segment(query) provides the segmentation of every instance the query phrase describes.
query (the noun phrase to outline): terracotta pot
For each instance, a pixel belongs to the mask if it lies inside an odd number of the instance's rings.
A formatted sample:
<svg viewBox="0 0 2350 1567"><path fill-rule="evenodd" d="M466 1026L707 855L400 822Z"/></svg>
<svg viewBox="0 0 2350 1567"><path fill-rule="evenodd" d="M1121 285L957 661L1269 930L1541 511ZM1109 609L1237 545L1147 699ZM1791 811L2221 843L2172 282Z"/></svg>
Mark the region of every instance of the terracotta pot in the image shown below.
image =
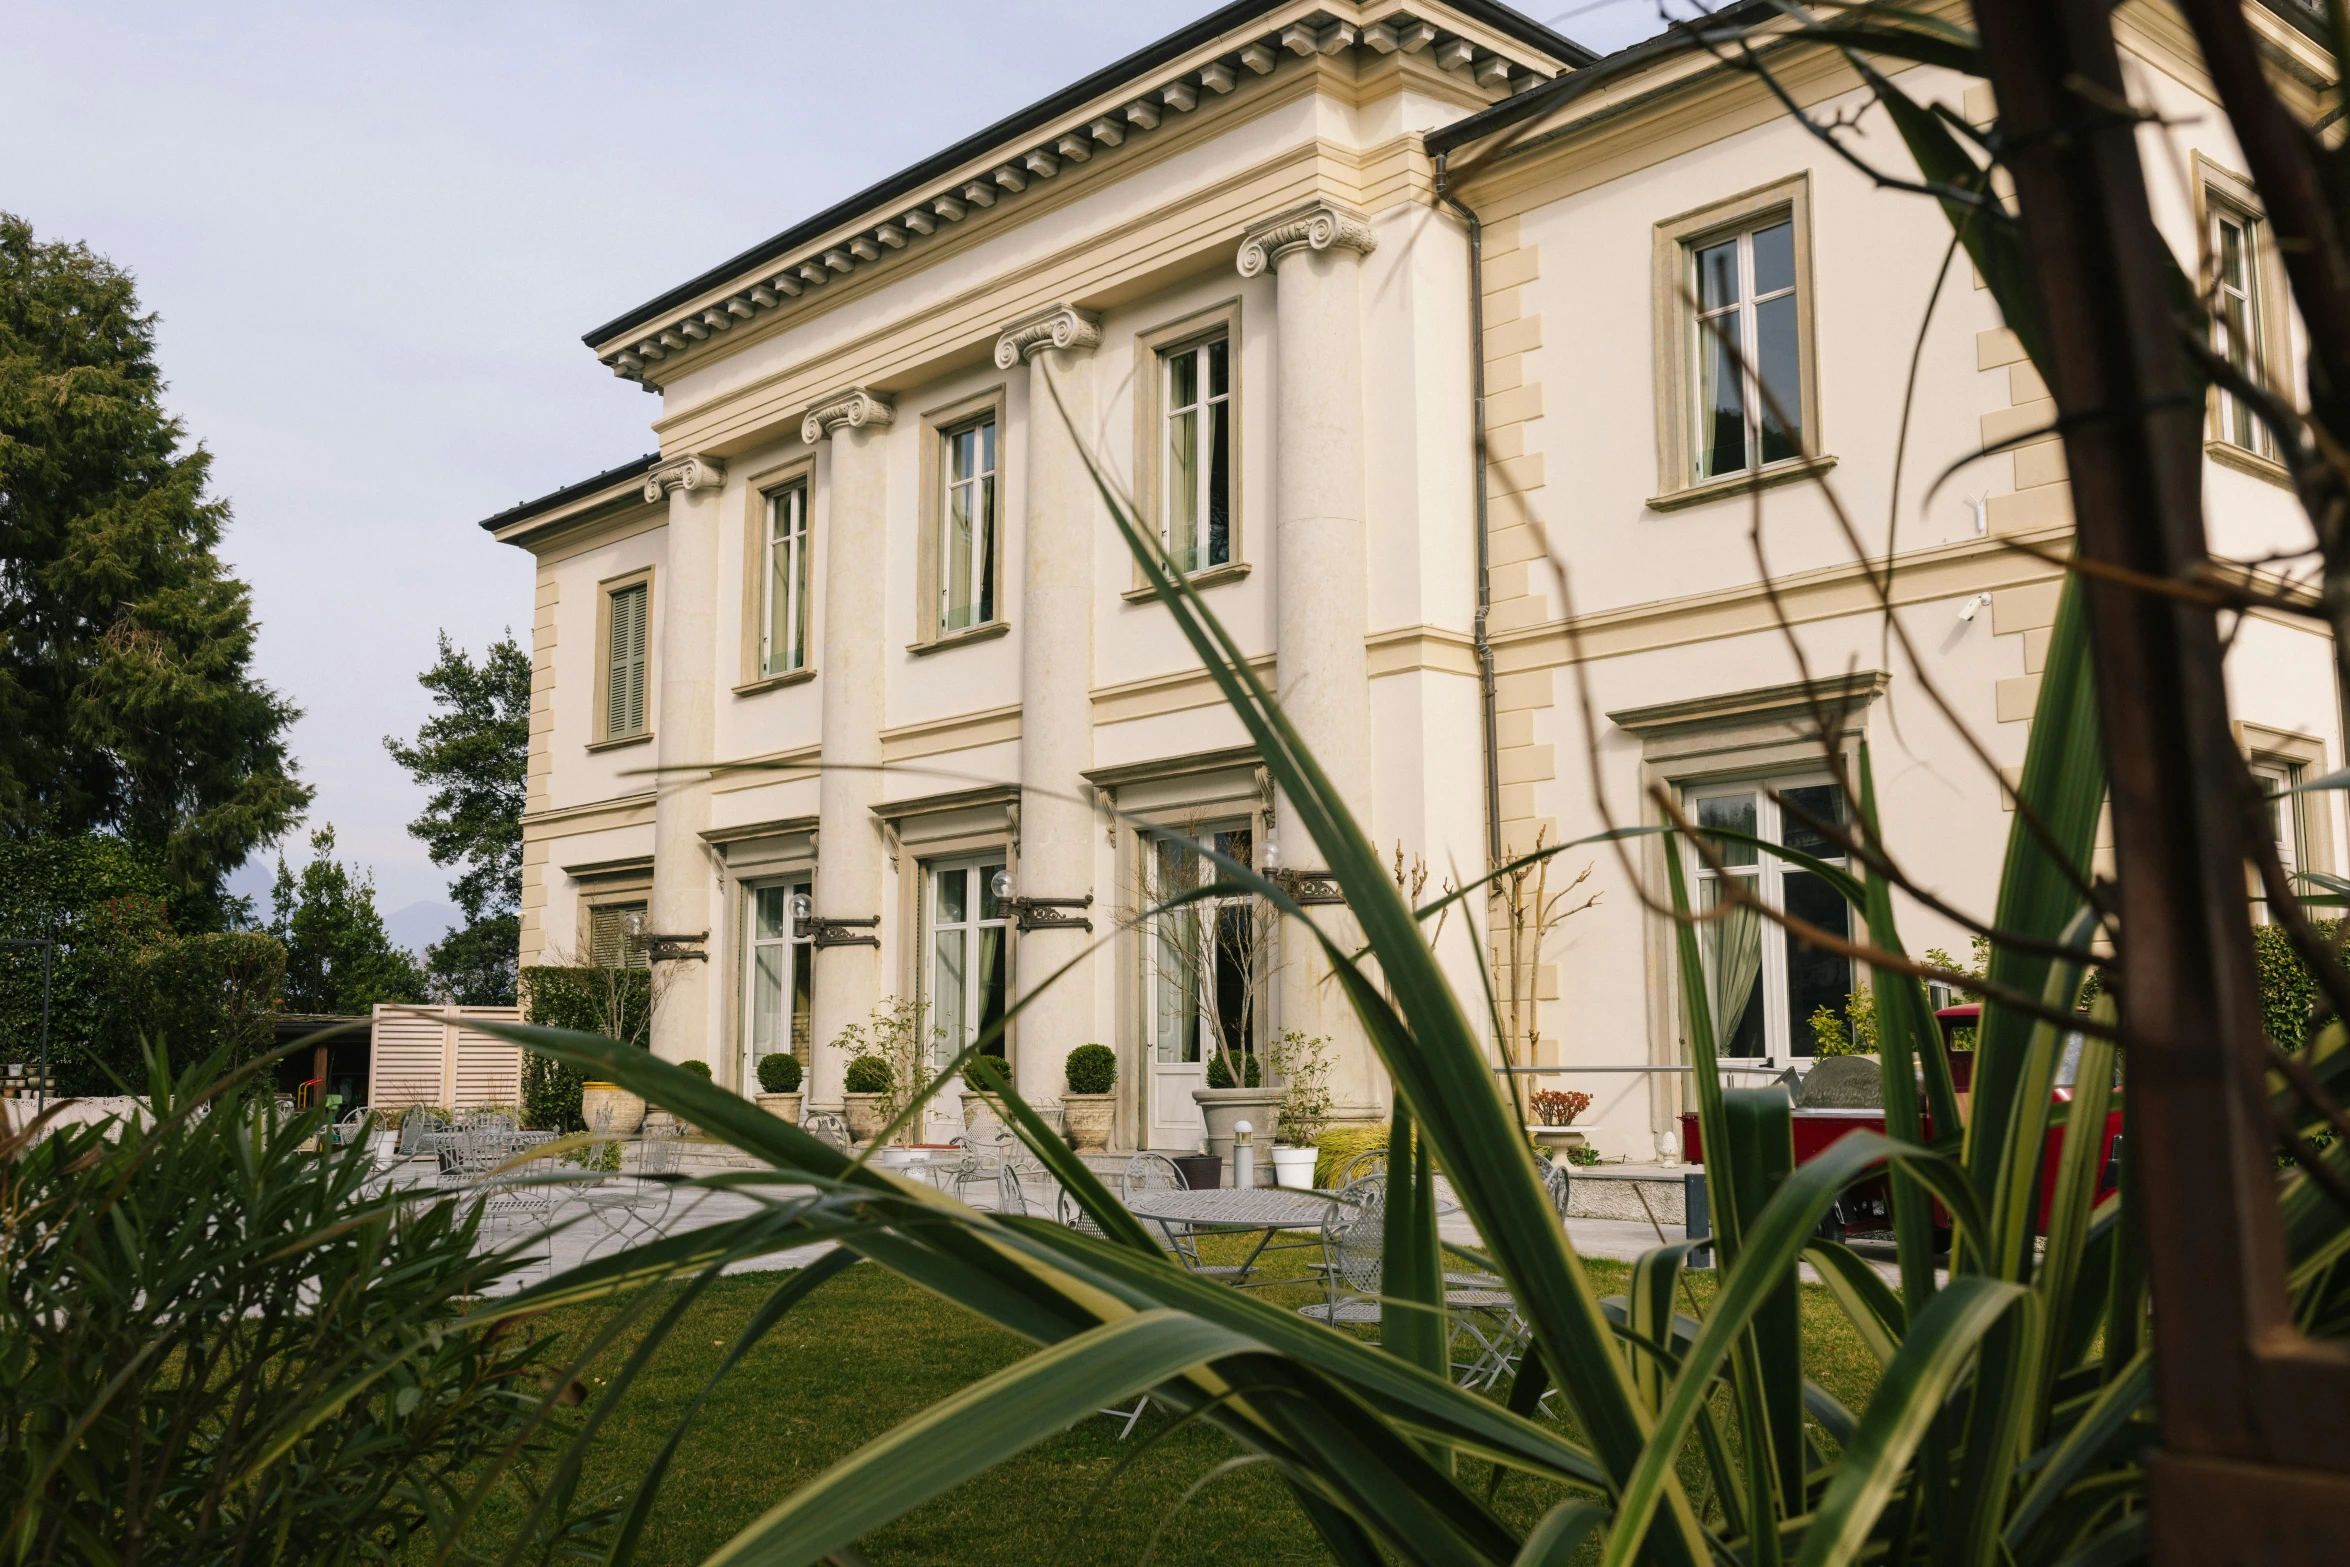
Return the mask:
<svg viewBox="0 0 2350 1567"><path fill-rule="evenodd" d="M887 1106L888 1095L881 1093L847 1093L843 1095L845 1103L845 1117L852 1142L870 1142L888 1122Z"/></svg>
<svg viewBox="0 0 2350 1567"><path fill-rule="evenodd" d="M641 1129L647 1113L647 1102L640 1096L613 1083L592 1081L583 1084L582 1103L583 1124L589 1131L603 1131L616 1136L634 1135ZM610 1112L608 1122L599 1127L598 1114L606 1109Z"/></svg>
<svg viewBox="0 0 2350 1567"><path fill-rule="evenodd" d="M1191 1095L1200 1107L1206 1126L1208 1152L1222 1160L1229 1170L1233 1151L1235 1123L1245 1120L1251 1123L1253 1146L1261 1150L1272 1145L1283 1089L1262 1088L1196 1089ZM1271 1166L1260 1157L1256 1162L1254 1185L1271 1185Z"/></svg>
<svg viewBox="0 0 2350 1567"><path fill-rule="evenodd" d="M800 1122L803 1093L799 1091L787 1093L759 1093L754 1098L761 1108L781 1119L796 1125Z"/></svg>
<svg viewBox="0 0 2350 1567"><path fill-rule="evenodd" d="M1113 1092L1096 1094L1065 1093L1061 1102L1065 1130L1078 1152L1105 1152L1113 1124L1117 1095Z"/></svg>

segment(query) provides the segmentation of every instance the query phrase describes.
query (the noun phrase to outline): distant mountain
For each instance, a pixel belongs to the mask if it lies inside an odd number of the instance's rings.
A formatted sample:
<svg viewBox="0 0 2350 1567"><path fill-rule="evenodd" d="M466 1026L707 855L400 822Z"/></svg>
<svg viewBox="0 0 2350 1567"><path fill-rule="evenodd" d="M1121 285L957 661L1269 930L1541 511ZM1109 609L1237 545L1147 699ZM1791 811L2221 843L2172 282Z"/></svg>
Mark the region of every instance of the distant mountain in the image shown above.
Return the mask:
<svg viewBox="0 0 2350 1567"><path fill-rule="evenodd" d="M438 942L462 923L461 911L450 903L427 900L411 904L383 917L387 933L394 945L409 949L421 963L428 947Z"/></svg>

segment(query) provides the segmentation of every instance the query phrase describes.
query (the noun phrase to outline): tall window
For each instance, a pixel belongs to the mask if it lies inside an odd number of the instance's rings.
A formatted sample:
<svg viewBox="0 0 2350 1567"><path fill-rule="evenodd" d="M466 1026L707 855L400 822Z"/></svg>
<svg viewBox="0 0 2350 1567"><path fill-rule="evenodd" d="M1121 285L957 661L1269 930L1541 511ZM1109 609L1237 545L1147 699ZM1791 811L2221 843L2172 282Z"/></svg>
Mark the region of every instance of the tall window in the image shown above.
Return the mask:
<svg viewBox="0 0 2350 1567"><path fill-rule="evenodd" d="M936 865L930 870L928 1012L939 1063L950 1060L1002 1018L1006 1007L1006 910L995 886L995 878L1006 869L1003 857L995 856ZM1001 1041L988 1054L1003 1054Z"/></svg>
<svg viewBox="0 0 2350 1567"><path fill-rule="evenodd" d="M1225 564L1230 560L1230 518L1231 386L1228 339L1221 336L1160 355L1166 445L1161 503L1162 541L1177 569L1189 573Z"/></svg>
<svg viewBox="0 0 2350 1567"><path fill-rule="evenodd" d="M606 738L620 738L644 733L647 727L646 642L650 583L640 582L613 591L608 597Z"/></svg>
<svg viewBox="0 0 2350 1567"><path fill-rule="evenodd" d="M2253 763L2252 772L2266 799L2269 826L2283 870L2289 879L2299 873L2303 832L2301 796L2292 792L2299 785L2303 768L2292 763ZM2264 892L2263 884L2256 877L2253 882L2255 897L2254 909L2257 922L2272 923L2275 917Z"/></svg>
<svg viewBox="0 0 2350 1567"><path fill-rule="evenodd" d="M2266 379L2267 367L2262 364L2262 303L2259 285L2262 235L2258 224L2242 212L2215 202L2211 206L2213 284L2211 323L2213 349L2246 378L2258 383ZM2256 417L2250 405L2224 387L2217 390L2219 437L2232 445L2264 455L2274 455L2271 433Z"/></svg>
<svg viewBox="0 0 2350 1567"><path fill-rule="evenodd" d="M752 889L750 896L747 1021L751 1073L747 1080L755 1083L757 1062L766 1055L788 1051L808 1064L812 1007L812 973L810 937L796 911L797 902L812 895L812 882L802 879Z"/></svg>
<svg viewBox="0 0 2350 1567"><path fill-rule="evenodd" d="M1854 983L1851 959L1807 945L1783 927L1766 921L1751 908L1741 907L1700 927L1719 1055L1730 1058L1776 1063L1816 1053L1810 1018L1823 1007L1840 1020ZM1841 824L1844 814L1840 791L1831 783L1775 779L1776 800L1757 782L1691 791L1697 825L1736 832L1841 865L1844 851L1814 823ZM1728 901L1732 881L1758 901L1839 938L1850 938L1849 905L1825 879L1751 845L1712 839L1710 846L1723 867L1718 872L1693 855L1701 909L1713 910Z"/></svg>
<svg viewBox="0 0 2350 1567"><path fill-rule="evenodd" d="M1755 469L1803 455L1801 335L1793 221L1782 215L1755 228L1689 246L1692 294L1698 306L1693 337L1695 478L1700 480Z"/></svg>
<svg viewBox="0 0 2350 1567"><path fill-rule="evenodd" d="M761 618L760 673L762 677L787 673L806 667L810 550L807 486L800 482L766 497L763 588L764 610Z"/></svg>
<svg viewBox="0 0 2350 1567"><path fill-rule="evenodd" d="M630 930L631 916L641 925L648 906L642 902L596 905L589 910L588 963L595 968L649 967L649 958L643 940Z"/></svg>
<svg viewBox="0 0 2350 1567"><path fill-rule="evenodd" d="M1252 1051L1257 1038L1256 1007L1270 919L1255 899L1233 898L1189 903L1152 915L1145 943L1153 1059L1161 1065L1201 1062L1220 1046L1236 1056ZM1153 837L1147 846L1150 860L1143 894L1147 907L1157 907L1185 889L1218 879L1217 867L1190 844ZM1199 842L1240 863L1252 863L1253 837L1246 827L1204 833Z"/></svg>
<svg viewBox="0 0 2350 1567"><path fill-rule="evenodd" d="M938 632L947 634L985 624L995 620L997 427L993 418L944 434L942 469L946 488L941 509Z"/></svg>

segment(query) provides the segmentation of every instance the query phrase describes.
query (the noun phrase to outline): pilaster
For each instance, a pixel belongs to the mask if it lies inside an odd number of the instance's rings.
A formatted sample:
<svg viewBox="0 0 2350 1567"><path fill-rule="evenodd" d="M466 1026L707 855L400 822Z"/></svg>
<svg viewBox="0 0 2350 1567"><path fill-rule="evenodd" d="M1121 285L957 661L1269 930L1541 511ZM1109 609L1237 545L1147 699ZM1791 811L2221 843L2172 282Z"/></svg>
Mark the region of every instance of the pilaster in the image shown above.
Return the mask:
<svg viewBox="0 0 2350 1567"><path fill-rule="evenodd" d="M714 878L701 834L710 824L711 797L708 770L713 759L716 682L719 502L726 470L722 461L696 453L661 463L647 475L644 492L648 502L669 498L666 588L655 596L659 626L658 702L654 713L658 792L654 820L654 874L650 900L651 946L656 965L652 1047L661 1058L674 1062L711 1059L711 1008L715 995L708 956L716 902Z"/></svg>

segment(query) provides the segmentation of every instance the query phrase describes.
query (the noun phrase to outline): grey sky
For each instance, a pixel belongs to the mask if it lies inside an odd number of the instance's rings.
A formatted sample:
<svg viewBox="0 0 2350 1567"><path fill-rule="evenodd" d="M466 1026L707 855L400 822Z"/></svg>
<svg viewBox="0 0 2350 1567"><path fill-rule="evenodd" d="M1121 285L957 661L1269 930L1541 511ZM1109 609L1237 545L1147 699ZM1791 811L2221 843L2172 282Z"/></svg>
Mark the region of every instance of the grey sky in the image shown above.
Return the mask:
<svg viewBox="0 0 2350 1567"><path fill-rule="evenodd" d="M578 341L583 330L1211 9L1212 0L807 3L270 5L13 5L0 53L0 207L26 217L43 239L80 239L135 272L159 329L171 407L215 454L215 487L236 509L224 553L256 592L262 676L305 710L292 745L343 856L372 867L386 911L445 896L446 879L404 830L423 798L381 748L385 733L412 733L428 709L416 680L442 627L471 651L531 620L528 558L490 543L473 523L500 508L649 450L655 400L610 376ZM1580 0L1526 8L1598 50L1655 30L1655 0ZM267 855L237 876L240 891L266 893Z"/></svg>

